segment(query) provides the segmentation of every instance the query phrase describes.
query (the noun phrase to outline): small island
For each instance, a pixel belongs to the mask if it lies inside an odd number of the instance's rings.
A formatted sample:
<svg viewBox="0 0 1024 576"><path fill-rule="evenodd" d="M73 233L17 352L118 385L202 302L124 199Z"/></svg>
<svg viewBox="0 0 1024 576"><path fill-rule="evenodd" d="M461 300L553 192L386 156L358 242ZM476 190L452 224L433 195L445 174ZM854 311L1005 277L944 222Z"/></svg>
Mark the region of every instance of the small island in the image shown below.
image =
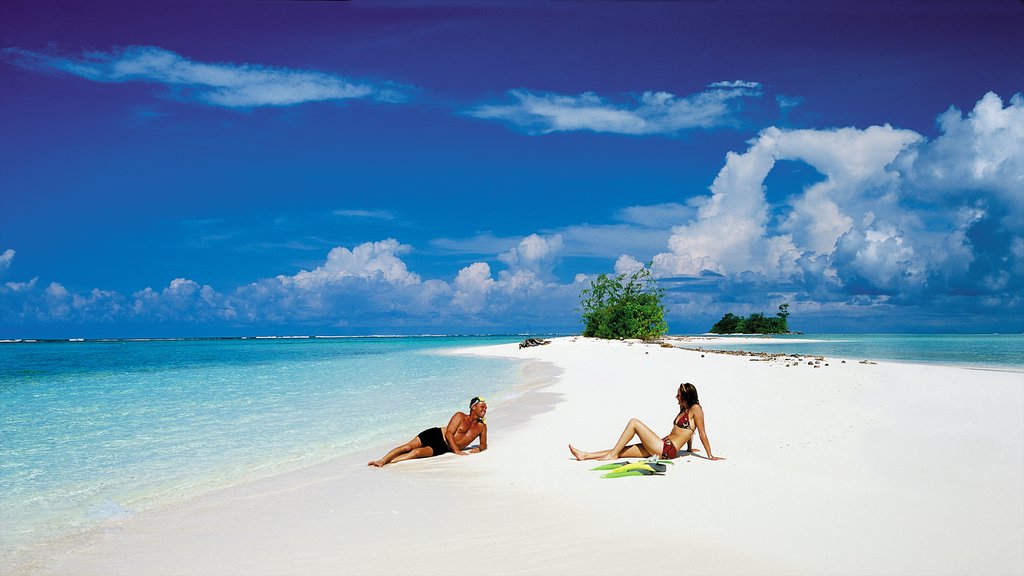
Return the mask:
<svg viewBox="0 0 1024 576"><path fill-rule="evenodd" d="M709 333L720 334L790 334L788 327L788 304L784 303L779 306L778 313L773 317L768 317L761 313L753 313L748 317L738 316L730 312L726 314L710 329Z"/></svg>

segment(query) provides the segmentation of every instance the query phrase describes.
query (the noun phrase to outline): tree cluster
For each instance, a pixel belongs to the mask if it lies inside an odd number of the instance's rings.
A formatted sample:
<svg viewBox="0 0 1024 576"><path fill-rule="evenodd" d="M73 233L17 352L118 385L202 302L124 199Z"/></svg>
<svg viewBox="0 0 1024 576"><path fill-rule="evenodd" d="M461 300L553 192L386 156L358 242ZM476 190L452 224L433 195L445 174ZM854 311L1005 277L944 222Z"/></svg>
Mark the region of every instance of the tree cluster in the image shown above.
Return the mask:
<svg viewBox="0 0 1024 576"><path fill-rule="evenodd" d="M664 311L661 301L663 293L647 268L643 268L630 275L620 274L613 277L602 274L580 293L580 299L584 327L583 336L609 339L630 339L654 340L667 333L668 327L664 319Z"/></svg>
<svg viewBox="0 0 1024 576"><path fill-rule="evenodd" d="M737 316L730 312L726 314L709 331L716 334L732 334L736 333L751 334L784 334L789 333L788 322L788 304L784 303L779 306L779 312L773 317L768 317L761 313L752 313L749 317Z"/></svg>

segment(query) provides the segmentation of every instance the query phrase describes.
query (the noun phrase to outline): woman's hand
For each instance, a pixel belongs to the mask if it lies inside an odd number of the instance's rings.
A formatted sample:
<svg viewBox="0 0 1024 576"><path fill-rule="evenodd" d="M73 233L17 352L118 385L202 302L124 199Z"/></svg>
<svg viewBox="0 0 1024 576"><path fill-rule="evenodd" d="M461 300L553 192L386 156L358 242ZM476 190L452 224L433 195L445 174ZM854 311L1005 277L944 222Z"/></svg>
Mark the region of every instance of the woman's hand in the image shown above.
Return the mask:
<svg viewBox="0 0 1024 576"><path fill-rule="evenodd" d="M726 458L725 457L715 456L709 456L705 458L709 460L726 460Z"/></svg>

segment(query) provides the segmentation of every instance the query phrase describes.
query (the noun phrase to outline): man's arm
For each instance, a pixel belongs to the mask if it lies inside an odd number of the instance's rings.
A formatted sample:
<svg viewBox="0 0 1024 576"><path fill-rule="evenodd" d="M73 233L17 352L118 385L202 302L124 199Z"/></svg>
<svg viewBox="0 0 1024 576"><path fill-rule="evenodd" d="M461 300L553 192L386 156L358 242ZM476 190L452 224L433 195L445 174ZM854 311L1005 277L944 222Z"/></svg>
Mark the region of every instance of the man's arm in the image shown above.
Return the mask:
<svg viewBox="0 0 1024 576"><path fill-rule="evenodd" d="M479 445L475 448L470 450L470 452L479 453L487 449L487 428L486 424L482 424L483 428L479 437L480 439Z"/></svg>

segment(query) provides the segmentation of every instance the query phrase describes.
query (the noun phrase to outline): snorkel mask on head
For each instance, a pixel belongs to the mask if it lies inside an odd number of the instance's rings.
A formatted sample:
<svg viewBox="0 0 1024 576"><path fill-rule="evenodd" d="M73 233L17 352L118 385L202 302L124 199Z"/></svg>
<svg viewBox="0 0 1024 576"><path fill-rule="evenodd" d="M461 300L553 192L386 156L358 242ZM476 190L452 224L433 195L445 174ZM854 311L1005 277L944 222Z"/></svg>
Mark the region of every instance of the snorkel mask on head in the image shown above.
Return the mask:
<svg viewBox="0 0 1024 576"><path fill-rule="evenodd" d="M473 397L470 402L470 411L477 403L482 403L486 404L486 400L482 397ZM482 423L485 423L484 417L483 419L482 417L477 420Z"/></svg>

